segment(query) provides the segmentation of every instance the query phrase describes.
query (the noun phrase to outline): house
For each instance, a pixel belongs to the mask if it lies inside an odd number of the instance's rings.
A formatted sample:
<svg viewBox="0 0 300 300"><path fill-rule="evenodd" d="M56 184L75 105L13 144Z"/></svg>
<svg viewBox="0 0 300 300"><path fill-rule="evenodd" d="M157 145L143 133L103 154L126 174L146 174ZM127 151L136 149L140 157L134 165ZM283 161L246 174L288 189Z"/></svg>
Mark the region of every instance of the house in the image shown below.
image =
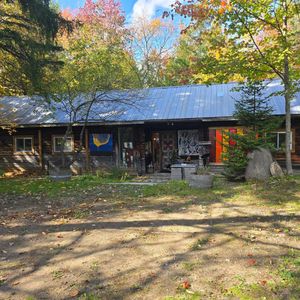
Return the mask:
<svg viewBox="0 0 300 300"><path fill-rule="evenodd" d="M87 126L84 132L83 147L80 152L81 160L86 168L99 169L115 166L146 171L146 165L150 166L152 171L163 171L169 168L171 157L178 154L182 158L198 159L200 154L210 153L210 163L217 165L222 163L221 157L223 149L222 142L224 130L239 131L239 126L233 116L235 99L239 99L239 93L232 90L237 83L229 84L174 86L145 89L141 97L139 96L135 104L127 106L121 103L113 107L96 104L87 121ZM0 131L0 170L27 171L47 170L61 156L61 146L68 122L68 114L58 105L54 109L48 106L37 97L3 97L0 101L0 116L16 123L16 130L11 134L5 130ZM298 93L292 103L292 158L294 166L300 163L300 94ZM79 120L73 124L72 134L67 138L64 149L67 156L71 159L79 146L80 134L83 122ZM275 95L270 98L270 104L274 110L274 115L284 116L285 111L284 98L279 95ZM274 145L279 150L284 143L285 137L284 129L274 133ZM282 88L279 80L275 80L268 83L267 93L281 92ZM277 159L284 161L284 155L279 151Z"/></svg>

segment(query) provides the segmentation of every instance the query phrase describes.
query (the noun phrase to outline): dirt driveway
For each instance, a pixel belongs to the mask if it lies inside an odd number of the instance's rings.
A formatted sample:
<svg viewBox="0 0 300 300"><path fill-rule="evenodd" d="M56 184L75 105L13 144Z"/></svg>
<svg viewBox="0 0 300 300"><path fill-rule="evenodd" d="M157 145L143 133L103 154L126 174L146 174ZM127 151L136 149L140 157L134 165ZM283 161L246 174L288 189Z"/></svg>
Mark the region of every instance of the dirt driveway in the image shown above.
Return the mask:
<svg viewBox="0 0 300 300"><path fill-rule="evenodd" d="M43 195L2 195L1 203L0 234L0 299L165 299L172 296L176 299L247 299L237 295L245 288L256 286L257 293L261 293L269 299L293 299L296 292L293 287L273 288L282 286L282 278L278 270L286 257L300 251L299 227L300 215L298 210L275 206L257 205L245 196L234 195L225 188L220 192L211 193L208 200L200 195L172 195L146 196L142 188L104 185L71 196L60 198L48 199Z"/></svg>

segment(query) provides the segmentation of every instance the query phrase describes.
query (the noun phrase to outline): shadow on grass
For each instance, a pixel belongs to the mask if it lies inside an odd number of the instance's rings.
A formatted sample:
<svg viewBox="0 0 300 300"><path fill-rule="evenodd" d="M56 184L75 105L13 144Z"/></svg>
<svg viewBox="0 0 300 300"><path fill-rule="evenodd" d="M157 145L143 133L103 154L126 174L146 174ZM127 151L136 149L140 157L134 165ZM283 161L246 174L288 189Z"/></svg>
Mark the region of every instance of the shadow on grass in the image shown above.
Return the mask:
<svg viewBox="0 0 300 300"><path fill-rule="evenodd" d="M253 227L286 230L287 226L282 223L299 222L300 216L286 213L251 214L244 211L238 216L212 216L186 218L184 214L177 218L161 218L124 221L107 220L99 221L99 217L107 218L126 211L136 212L141 211L146 213L150 210L170 213L194 205L201 205L205 207L218 203L229 209L235 209L236 214L240 214L239 207L243 204L227 202L242 194L256 195L254 199L273 203L273 197L283 189L282 185L271 186L260 183L250 184L228 184L220 179L213 190L203 191L189 188L185 182L173 182L152 187L106 186L97 187L84 196L73 201L93 201L92 209L93 215L90 219L87 215L82 216L82 222L77 223L70 221L66 224L55 225L40 222L34 223L30 222L0 227L1 240L0 250L4 250L7 243L7 237L13 236L12 242L14 246L6 257L11 260L25 259L29 257L36 257L35 263L23 272L14 274L1 283L1 288L12 295L26 293L15 283L23 278L38 273L41 269L55 261L59 263L67 262L60 255L69 251L68 261L85 258L95 254L105 256L105 264L110 265L118 258L114 256L107 256L106 252L117 253L125 247L132 249L143 249L145 243L144 237L154 233L163 234L166 229L171 226L177 226L187 228L184 237L180 237L179 229L173 233L178 235L171 246L175 247L187 239L193 239L195 243L184 250L166 254L164 261L160 261L155 272L141 276L139 280L125 286L112 286L107 282L118 282L123 278L137 272L143 274L150 268L154 258L150 256L138 265L127 269L120 266L120 271L114 274L107 275L100 272L96 276L92 273L86 274L86 278L80 286L80 293L94 293L109 299L121 299L135 296L153 286L157 284L157 280L163 276L168 276L174 266L187 261L192 254L198 251L216 249L222 250L225 245L235 241L246 243L253 243L251 236L238 234L240 230L245 232L250 231ZM55 251L48 251L37 243L33 249L22 255L23 249L29 246L32 239L37 239L42 233L51 234L60 232L76 234L68 243L55 249ZM134 237L121 242L111 242L91 247L82 247L85 235L98 231L101 242L101 232L123 232L127 230L133 230L137 233ZM284 243L267 240L256 240L255 244L259 246L275 247L282 252L299 251L300 247L292 247ZM281 286L277 284L277 294L282 294L286 288L294 294L295 285L291 283ZM293 196L292 201L298 200L296 184L292 189L290 183L286 183L288 191ZM255 260L265 260L271 257L276 259L280 258L279 254L260 254ZM31 295L37 297L46 291L37 288ZM209 243L218 235L224 236L224 240L214 243ZM204 269L215 262L208 259L201 265ZM293 233L287 232L288 237L299 238L299 233L295 231ZM48 299L51 299L51 287L45 288L48 292ZM165 201L155 199L167 196ZM95 197L108 199L95 201ZM156 246L155 241L149 245ZM167 240L158 243L163 245ZM81 250L71 252L77 248ZM21 202L14 205L22 205ZM143 230L142 234L137 230ZM299 277L299 272L295 274Z"/></svg>

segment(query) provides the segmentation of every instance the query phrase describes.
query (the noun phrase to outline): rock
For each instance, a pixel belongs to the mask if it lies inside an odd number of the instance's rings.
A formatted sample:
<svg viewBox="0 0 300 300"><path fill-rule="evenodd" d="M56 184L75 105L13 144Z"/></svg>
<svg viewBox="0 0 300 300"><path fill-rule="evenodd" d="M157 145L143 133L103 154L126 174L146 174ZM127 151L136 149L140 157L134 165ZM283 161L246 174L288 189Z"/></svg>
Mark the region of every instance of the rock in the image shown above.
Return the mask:
<svg viewBox="0 0 300 300"><path fill-rule="evenodd" d="M273 158L271 153L270 150L263 148L259 148L248 154L249 161L246 169L245 176L246 180L256 179L257 180L265 180L269 178L271 176L270 167L273 162Z"/></svg>
<svg viewBox="0 0 300 300"><path fill-rule="evenodd" d="M272 176L277 177L283 177L284 175L284 174L281 167L280 166L275 160L271 165L270 168L270 172Z"/></svg>

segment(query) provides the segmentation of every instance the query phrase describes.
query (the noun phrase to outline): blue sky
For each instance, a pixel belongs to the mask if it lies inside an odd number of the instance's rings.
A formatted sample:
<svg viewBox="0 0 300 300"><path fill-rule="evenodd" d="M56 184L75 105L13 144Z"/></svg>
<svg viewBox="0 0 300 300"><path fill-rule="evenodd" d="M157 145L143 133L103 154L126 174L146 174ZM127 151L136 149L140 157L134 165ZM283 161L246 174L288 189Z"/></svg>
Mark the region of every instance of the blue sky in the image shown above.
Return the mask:
<svg viewBox="0 0 300 300"><path fill-rule="evenodd" d="M122 7L126 14L128 19L130 19L133 17L144 16L142 17L149 16L147 17L161 16L163 11L169 8L171 3L172 3L176 0L121 0ZM59 4L62 9L67 8L77 8L82 6L85 0L56 0Z"/></svg>
<svg viewBox="0 0 300 300"><path fill-rule="evenodd" d="M66 7L73 8L77 8L82 6L84 2L84 0L56 0L60 5L61 8L68 8ZM125 14L130 14L132 11L133 6L136 1L137 0L123 0L122 3L123 10L127 13Z"/></svg>

